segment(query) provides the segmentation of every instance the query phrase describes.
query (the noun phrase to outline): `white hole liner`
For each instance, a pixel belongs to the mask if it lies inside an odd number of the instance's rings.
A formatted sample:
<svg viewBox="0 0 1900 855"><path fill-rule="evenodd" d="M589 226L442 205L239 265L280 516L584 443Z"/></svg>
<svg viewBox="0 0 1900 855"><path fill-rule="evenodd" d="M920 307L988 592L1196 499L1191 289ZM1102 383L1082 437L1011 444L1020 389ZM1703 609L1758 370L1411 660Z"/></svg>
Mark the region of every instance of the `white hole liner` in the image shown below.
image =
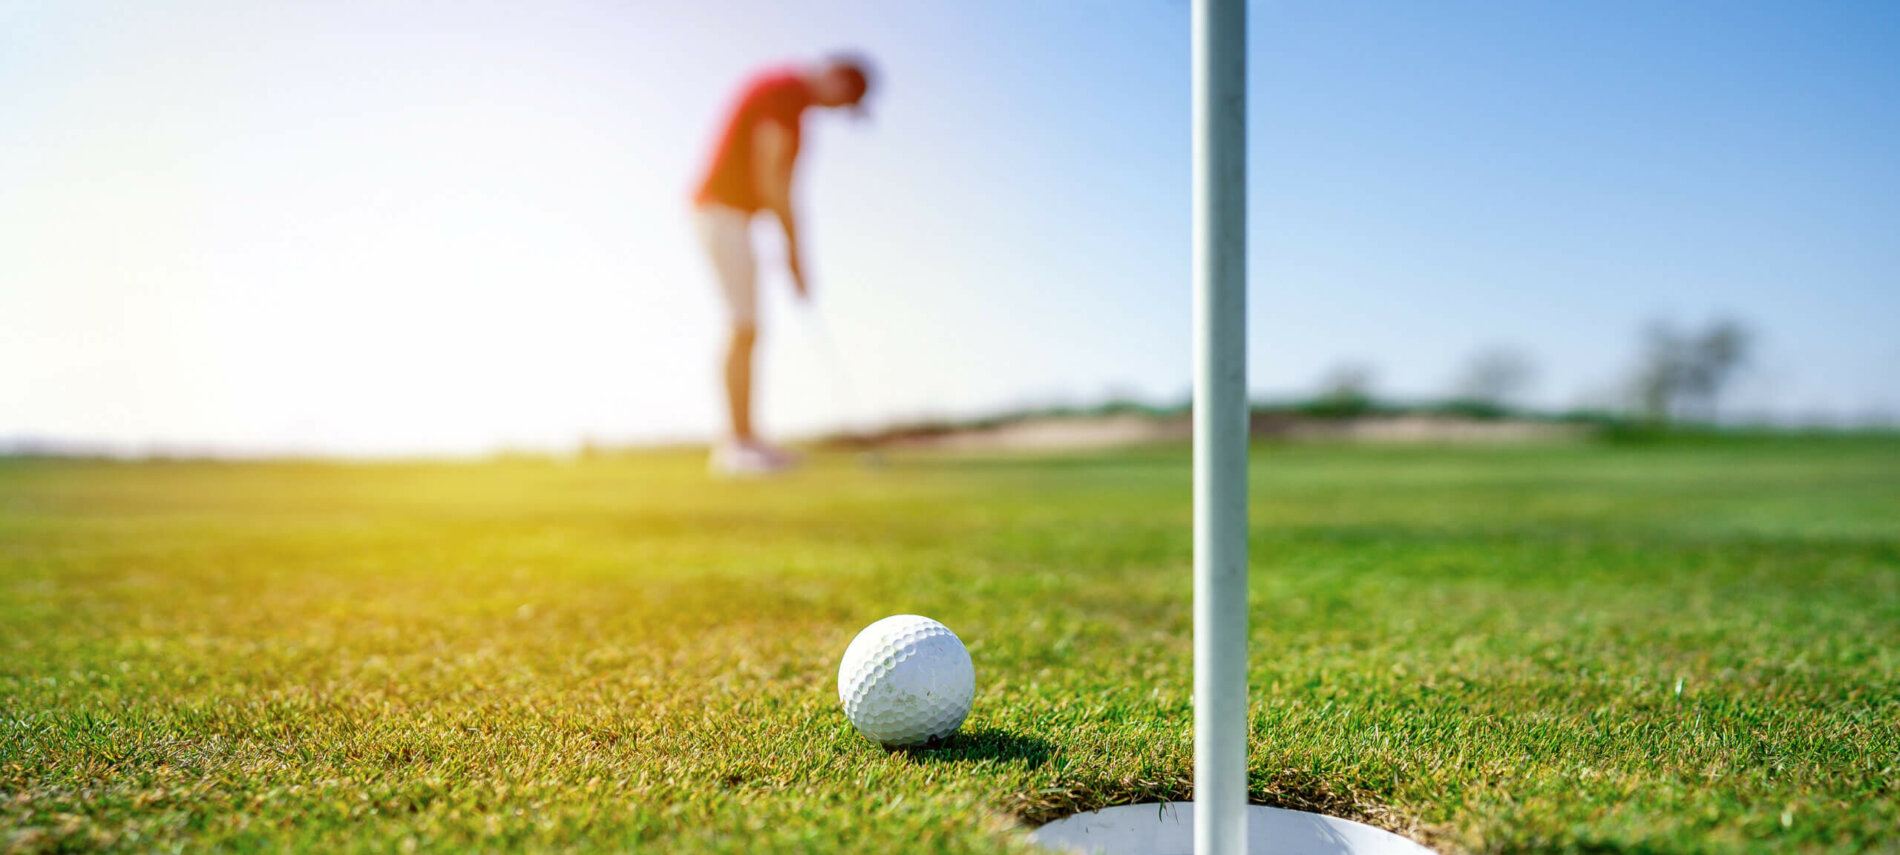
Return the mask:
<svg viewBox="0 0 1900 855"><path fill-rule="evenodd" d="M1059 852L1095 855L1193 855L1194 807L1190 801L1119 806L1072 816L1043 825L1030 834L1034 842ZM1254 855L1434 855L1432 850L1399 835L1356 822L1313 813L1250 804L1247 809L1247 853Z"/></svg>

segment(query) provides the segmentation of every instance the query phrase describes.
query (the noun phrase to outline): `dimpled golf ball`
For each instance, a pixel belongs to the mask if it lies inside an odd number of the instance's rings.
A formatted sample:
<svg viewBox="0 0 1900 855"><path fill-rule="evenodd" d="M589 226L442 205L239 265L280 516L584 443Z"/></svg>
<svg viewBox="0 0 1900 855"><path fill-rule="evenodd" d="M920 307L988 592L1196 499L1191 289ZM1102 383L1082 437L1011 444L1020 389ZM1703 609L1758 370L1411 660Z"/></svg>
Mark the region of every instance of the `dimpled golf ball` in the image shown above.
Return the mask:
<svg viewBox="0 0 1900 855"><path fill-rule="evenodd" d="M887 746L906 747L925 745L946 738L957 729L969 713L974 695L974 666L965 646L949 628L930 618L913 615L898 615L877 621L860 632L847 648L840 666L838 681L839 696L848 720L868 739Z"/></svg>

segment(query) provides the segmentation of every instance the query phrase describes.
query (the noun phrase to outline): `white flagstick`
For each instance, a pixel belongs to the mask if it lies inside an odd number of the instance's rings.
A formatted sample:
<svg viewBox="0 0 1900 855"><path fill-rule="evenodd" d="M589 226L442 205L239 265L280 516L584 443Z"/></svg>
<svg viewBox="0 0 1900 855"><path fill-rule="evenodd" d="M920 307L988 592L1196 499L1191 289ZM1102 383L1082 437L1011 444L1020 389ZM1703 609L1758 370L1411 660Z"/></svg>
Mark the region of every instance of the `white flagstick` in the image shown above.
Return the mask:
<svg viewBox="0 0 1900 855"><path fill-rule="evenodd" d="M1192 9L1193 101L1194 485L1195 852L1201 855L1244 855L1247 843L1247 631L1248 423L1245 308L1246 264L1246 0L1194 0Z"/></svg>

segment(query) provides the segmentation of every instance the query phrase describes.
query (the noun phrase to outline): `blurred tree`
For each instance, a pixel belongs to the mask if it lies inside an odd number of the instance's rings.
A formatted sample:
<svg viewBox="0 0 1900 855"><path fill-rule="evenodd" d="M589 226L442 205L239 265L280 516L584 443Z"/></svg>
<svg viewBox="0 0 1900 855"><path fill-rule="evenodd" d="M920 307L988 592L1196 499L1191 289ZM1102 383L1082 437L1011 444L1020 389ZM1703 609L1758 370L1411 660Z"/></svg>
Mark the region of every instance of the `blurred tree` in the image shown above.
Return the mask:
<svg viewBox="0 0 1900 855"><path fill-rule="evenodd" d="M1633 385L1638 406L1645 417L1657 423L1688 415L1714 421L1720 395L1739 368L1747 363L1754 336L1740 321L1719 318L1699 333L1682 333L1665 320L1652 323L1645 332L1644 356Z"/></svg>
<svg viewBox="0 0 1900 855"><path fill-rule="evenodd" d="M1310 414L1329 417L1349 417L1363 414L1374 408L1370 390L1373 375L1371 369L1363 365L1349 363L1334 367L1323 378L1319 396L1305 408Z"/></svg>
<svg viewBox="0 0 1900 855"><path fill-rule="evenodd" d="M1467 362L1453 388L1452 407L1495 415L1504 413L1535 381L1536 369L1531 357L1519 350L1502 345L1477 352Z"/></svg>

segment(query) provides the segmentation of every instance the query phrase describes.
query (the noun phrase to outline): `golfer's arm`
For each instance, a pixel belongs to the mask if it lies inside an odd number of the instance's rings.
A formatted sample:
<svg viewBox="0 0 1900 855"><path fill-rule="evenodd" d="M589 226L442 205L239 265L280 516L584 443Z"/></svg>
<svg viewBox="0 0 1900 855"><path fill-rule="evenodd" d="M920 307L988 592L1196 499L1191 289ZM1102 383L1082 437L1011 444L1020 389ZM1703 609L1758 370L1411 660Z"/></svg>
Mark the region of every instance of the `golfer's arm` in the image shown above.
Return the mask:
<svg viewBox="0 0 1900 855"><path fill-rule="evenodd" d="M795 219L790 200L793 161L790 132L780 123L765 120L756 127L753 150L755 159L753 172L758 185L757 189L765 208L778 217L784 230L788 248L795 256L798 250Z"/></svg>

